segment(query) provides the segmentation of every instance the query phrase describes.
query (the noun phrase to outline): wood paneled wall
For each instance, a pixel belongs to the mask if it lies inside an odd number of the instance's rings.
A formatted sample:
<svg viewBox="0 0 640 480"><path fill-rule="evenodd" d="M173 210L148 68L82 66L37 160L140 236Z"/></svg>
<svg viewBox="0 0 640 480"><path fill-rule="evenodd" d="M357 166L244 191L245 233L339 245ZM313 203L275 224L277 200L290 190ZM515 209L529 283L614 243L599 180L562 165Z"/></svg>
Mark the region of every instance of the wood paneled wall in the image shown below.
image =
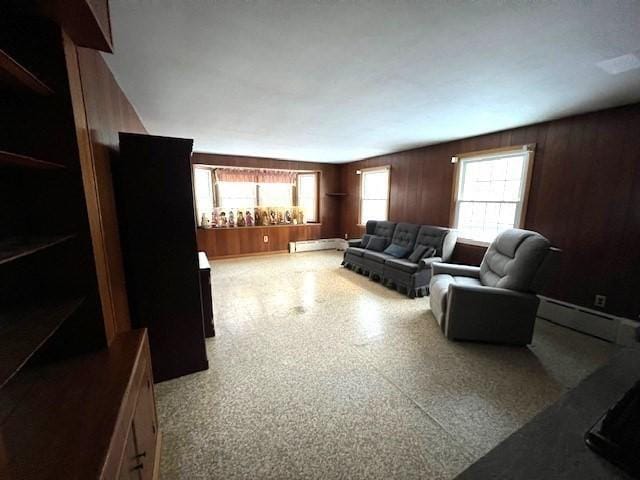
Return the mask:
<svg viewBox="0 0 640 480"><path fill-rule="evenodd" d="M449 159L455 154L479 150L532 143L537 145L525 226L546 236L563 251L560 270L542 294L592 308L595 293L608 296L606 311L636 319L640 313L640 191L640 105L636 104L466 139L381 156L341 165L341 188L349 194L344 199L339 233L358 237L362 230L357 226L359 202L359 178L355 170L372 166L391 165L390 220L448 226L449 220L454 169ZM455 254L456 261L479 263L485 250L459 244Z"/></svg>
<svg viewBox="0 0 640 480"><path fill-rule="evenodd" d="M130 330L129 312L110 165L112 157L118 154L118 132L148 133L133 107L119 86L99 52L70 45L67 49L67 60L82 170L89 212L91 233L102 305L109 339L119 332Z"/></svg>
<svg viewBox="0 0 640 480"><path fill-rule="evenodd" d="M332 164L292 161L267 158L213 154L194 152L191 163L198 164L243 167L300 170L311 170L320 172L319 199L319 211L320 225L315 225L254 228L219 230L199 230L198 239L199 248L207 252L210 258L221 256L248 254L287 250L289 241L333 238L338 234L340 223L340 211L341 203L339 198L326 195L341 191L340 166ZM263 243L263 235L270 235L270 240L268 244Z"/></svg>

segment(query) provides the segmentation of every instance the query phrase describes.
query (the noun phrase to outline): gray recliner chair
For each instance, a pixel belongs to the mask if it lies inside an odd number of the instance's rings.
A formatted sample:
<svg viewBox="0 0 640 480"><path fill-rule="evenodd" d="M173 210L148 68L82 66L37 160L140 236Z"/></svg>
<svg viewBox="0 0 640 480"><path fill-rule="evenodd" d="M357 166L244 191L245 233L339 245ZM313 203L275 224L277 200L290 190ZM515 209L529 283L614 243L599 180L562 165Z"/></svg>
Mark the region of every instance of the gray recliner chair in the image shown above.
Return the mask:
<svg viewBox="0 0 640 480"><path fill-rule="evenodd" d="M518 229L510 229L499 234L489 247L479 267L440 263L432 264L433 275L430 284L430 301L432 311L446 337L452 340L464 340L522 345L531 343L539 300L534 292L541 282L539 273L548 271L543 266L551 250L550 242L539 233Z"/></svg>

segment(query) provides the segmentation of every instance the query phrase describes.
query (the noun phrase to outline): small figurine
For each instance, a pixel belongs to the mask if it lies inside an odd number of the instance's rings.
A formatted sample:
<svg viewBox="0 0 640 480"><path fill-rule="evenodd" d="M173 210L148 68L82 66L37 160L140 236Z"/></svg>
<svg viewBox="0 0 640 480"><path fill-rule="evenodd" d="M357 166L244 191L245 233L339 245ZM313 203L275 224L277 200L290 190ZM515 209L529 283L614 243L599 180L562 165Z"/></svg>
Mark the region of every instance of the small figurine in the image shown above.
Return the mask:
<svg viewBox="0 0 640 480"><path fill-rule="evenodd" d="M229 216L228 221L229 227L235 227L235 222L233 210L232 209L229 213Z"/></svg>
<svg viewBox="0 0 640 480"><path fill-rule="evenodd" d="M220 226L223 227L227 227L228 223L228 220L226 216L226 214L223 210L220 215Z"/></svg>
<svg viewBox="0 0 640 480"><path fill-rule="evenodd" d="M286 210L285 215L285 223L288 224L292 223L292 218L291 214L289 210Z"/></svg>
<svg viewBox="0 0 640 480"><path fill-rule="evenodd" d="M304 211L301 209L299 212L299 224L304 224L305 222L304 215Z"/></svg>
<svg viewBox="0 0 640 480"><path fill-rule="evenodd" d="M274 210L270 210L269 214L270 220L270 222L272 225L277 224L277 220L275 211Z"/></svg>
<svg viewBox="0 0 640 480"><path fill-rule="evenodd" d="M240 227L244 227L245 225L245 219L243 215L243 213L240 209L240 211L238 211L237 226Z"/></svg>
<svg viewBox="0 0 640 480"><path fill-rule="evenodd" d="M209 218L206 213L203 213L201 219L201 227L206 228L211 228L211 222Z"/></svg>
<svg viewBox="0 0 640 480"><path fill-rule="evenodd" d="M284 217L283 212L279 210L277 213L277 224L279 224L280 225L285 223L284 221Z"/></svg>
<svg viewBox="0 0 640 480"><path fill-rule="evenodd" d="M265 209L262 213L262 225L265 226L269 225L270 221L270 218L268 213Z"/></svg>
<svg viewBox="0 0 640 480"><path fill-rule="evenodd" d="M250 211L248 209L245 213L245 218L246 226L252 226L254 225L254 221L253 216L252 216Z"/></svg>
<svg viewBox="0 0 640 480"><path fill-rule="evenodd" d="M215 210L214 209L212 223L212 227L219 227L220 219L217 211Z"/></svg>
<svg viewBox="0 0 640 480"><path fill-rule="evenodd" d="M297 218L294 217L293 220L293 224L296 225L298 224L298 222Z"/></svg>

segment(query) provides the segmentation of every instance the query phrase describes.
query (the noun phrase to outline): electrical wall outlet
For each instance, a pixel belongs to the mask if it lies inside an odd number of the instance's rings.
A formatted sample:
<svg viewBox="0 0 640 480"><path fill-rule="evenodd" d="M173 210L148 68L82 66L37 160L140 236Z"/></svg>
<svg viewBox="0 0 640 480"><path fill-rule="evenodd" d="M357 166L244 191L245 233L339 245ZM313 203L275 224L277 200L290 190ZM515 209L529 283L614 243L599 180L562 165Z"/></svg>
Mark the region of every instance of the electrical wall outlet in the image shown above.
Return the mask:
<svg viewBox="0 0 640 480"><path fill-rule="evenodd" d="M264 235L263 238L263 243L267 243L269 242L269 238L268 235Z"/></svg>
<svg viewBox="0 0 640 480"><path fill-rule="evenodd" d="M595 295L594 304L596 307L603 308L606 306L606 301L607 297L604 295Z"/></svg>

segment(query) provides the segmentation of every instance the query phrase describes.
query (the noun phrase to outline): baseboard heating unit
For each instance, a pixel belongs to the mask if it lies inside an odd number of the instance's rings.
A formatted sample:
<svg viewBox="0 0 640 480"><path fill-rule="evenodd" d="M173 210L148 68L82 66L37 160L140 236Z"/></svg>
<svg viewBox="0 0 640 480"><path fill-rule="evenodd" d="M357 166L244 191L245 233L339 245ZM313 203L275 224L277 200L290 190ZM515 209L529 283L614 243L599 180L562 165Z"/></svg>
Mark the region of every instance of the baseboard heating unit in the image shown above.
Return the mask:
<svg viewBox="0 0 640 480"><path fill-rule="evenodd" d="M634 346L638 344L634 341L635 329L640 323L626 318L620 317L550 298L540 296L540 303L537 314L538 317L569 328L615 343L628 346Z"/></svg>
<svg viewBox="0 0 640 480"><path fill-rule="evenodd" d="M289 252L294 253L334 249L341 250L345 250L347 246L347 242L339 238L333 238L331 239L323 239L303 241L293 242L289 242Z"/></svg>

